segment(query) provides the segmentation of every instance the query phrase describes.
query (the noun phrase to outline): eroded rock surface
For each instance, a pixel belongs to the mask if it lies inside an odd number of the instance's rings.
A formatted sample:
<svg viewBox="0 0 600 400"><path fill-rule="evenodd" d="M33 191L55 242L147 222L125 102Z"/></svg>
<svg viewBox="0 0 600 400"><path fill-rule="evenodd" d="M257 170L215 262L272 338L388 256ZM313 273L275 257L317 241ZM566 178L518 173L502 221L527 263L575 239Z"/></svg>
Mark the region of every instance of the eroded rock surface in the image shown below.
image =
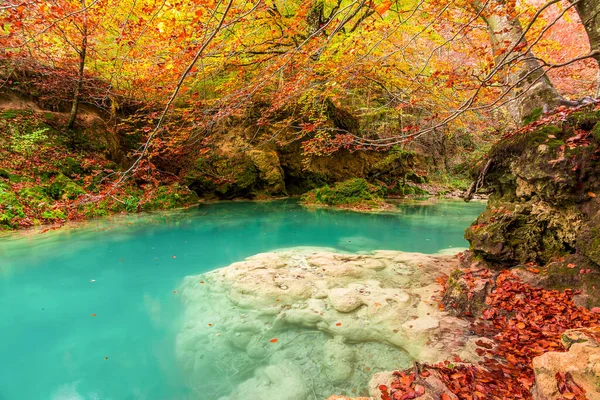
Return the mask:
<svg viewBox="0 0 600 400"><path fill-rule="evenodd" d="M559 383L557 379L557 374L569 375L573 382L585 390L585 394L588 399L600 399L600 389L599 385L600 379L600 328L577 329L566 331L561 338L567 352L548 352L533 359L533 366L535 374L535 385L532 390L534 400L553 400L561 398L568 398L563 396L559 390Z"/></svg>
<svg viewBox="0 0 600 400"><path fill-rule="evenodd" d="M367 254L348 254L320 249L300 248L261 254L212 272L186 278L179 292L186 307L184 326L177 339L177 355L193 386L214 398L324 399L334 393L353 397L368 394L368 383L374 373L406 368L415 360L422 362L438 362L447 358L467 342L466 323L438 310L437 299L441 288L435 281L436 277L455 268L457 263L455 257L384 251ZM224 373L232 381L228 387L215 387L213 382L222 382Z"/></svg>
<svg viewBox="0 0 600 400"><path fill-rule="evenodd" d="M529 132L521 132L497 144L490 153L491 163L486 179L486 186L494 193L490 196L487 208L466 232L466 237L470 242L472 251L486 260L508 266L532 262L545 264L554 258L576 255L582 259L576 264L586 264L597 268L600 264L600 153L600 110L587 110L571 114L565 121L550 125L542 125Z"/></svg>

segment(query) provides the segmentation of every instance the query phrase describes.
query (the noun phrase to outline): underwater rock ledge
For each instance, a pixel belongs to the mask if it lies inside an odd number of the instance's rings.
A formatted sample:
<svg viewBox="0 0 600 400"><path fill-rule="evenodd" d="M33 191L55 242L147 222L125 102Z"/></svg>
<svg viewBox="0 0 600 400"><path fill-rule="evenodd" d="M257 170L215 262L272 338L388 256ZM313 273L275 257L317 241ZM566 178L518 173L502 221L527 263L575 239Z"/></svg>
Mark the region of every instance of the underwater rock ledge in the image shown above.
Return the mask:
<svg viewBox="0 0 600 400"><path fill-rule="evenodd" d="M465 361L477 362L473 343L476 338L470 337L467 331L468 324L439 309L438 303L441 287L435 279L455 269L458 263L456 257L392 251L377 251L366 254L341 253L331 249L313 248L294 248L258 254L224 268L200 275L186 277L179 291L185 307L184 324L177 338L177 357L192 387L205 398L226 399L240 398L282 400L323 399L334 393L356 396L369 394L368 383L374 373L406 368L415 361L435 363L457 354Z"/></svg>

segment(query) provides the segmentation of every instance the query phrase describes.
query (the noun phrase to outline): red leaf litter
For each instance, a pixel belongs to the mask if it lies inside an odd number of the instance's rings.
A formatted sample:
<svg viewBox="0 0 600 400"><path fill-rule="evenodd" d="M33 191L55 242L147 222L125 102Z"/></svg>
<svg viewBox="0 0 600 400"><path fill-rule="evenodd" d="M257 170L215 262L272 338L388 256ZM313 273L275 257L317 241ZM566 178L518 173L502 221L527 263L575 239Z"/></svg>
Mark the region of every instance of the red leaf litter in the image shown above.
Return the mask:
<svg viewBox="0 0 600 400"><path fill-rule="evenodd" d="M484 311L482 317L473 323L472 330L476 335L492 339L495 345L479 341L477 352L483 359L479 365L453 365L448 361L435 365L425 365L420 367L419 376L425 379L433 370L437 372L450 391L462 400L488 400L533 399L530 390L534 382L534 373L531 363L533 358L549 351L565 351L560 340L564 330L594 326L599 324L600 315L584 308L576 306L573 301L573 296L578 293L569 289L562 292L533 287L520 281L520 279L508 271L504 271L496 278L496 288L487 298L487 307ZM396 372L397 379L389 387L379 386L384 400L402 400L418 398L422 395L422 386L417 383L415 370L411 372ZM561 400L582 400L587 398L584 389L576 384L569 373L563 374L556 375ZM443 399L451 397L447 395L441 395Z"/></svg>

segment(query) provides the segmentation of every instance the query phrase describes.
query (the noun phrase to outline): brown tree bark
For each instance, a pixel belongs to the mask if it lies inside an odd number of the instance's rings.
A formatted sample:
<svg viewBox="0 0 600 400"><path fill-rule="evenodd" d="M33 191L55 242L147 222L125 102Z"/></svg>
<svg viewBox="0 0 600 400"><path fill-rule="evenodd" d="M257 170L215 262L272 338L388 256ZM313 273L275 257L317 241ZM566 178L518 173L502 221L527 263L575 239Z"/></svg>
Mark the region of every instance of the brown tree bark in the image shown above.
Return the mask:
<svg viewBox="0 0 600 400"><path fill-rule="evenodd" d="M80 101L80 97L83 85L87 48L88 34L86 0L81 0L81 4L83 12L83 20L81 28L82 39L80 48L76 50L79 56L78 72L76 85L75 88L72 105L68 121L66 127L69 130L73 130L78 111Z"/></svg>
<svg viewBox="0 0 600 400"><path fill-rule="evenodd" d="M488 6L489 10L484 9L485 4L477 0L473 5L481 15L487 27L497 68L506 89L510 89L513 100L508 103L508 110L517 125L521 125L523 120L539 109L546 112L565 102L563 98L554 87L538 61L528 49L528 43L524 37L522 27L518 19L510 16L503 0L491 1L493 8Z"/></svg>
<svg viewBox="0 0 600 400"><path fill-rule="evenodd" d="M592 52L596 51L597 53L594 57L598 63L600 69L600 0L568 0L573 4L574 4L583 25L587 33L591 50ZM599 70L598 79L598 86L596 94L596 97L600 97L600 72Z"/></svg>

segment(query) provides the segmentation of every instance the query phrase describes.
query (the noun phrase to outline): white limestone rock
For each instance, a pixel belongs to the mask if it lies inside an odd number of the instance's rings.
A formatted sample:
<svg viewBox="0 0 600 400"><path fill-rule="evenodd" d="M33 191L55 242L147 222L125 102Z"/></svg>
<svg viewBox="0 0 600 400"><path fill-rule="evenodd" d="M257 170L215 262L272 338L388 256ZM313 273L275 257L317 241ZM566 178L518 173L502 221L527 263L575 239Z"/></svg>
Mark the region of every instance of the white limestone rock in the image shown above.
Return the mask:
<svg viewBox="0 0 600 400"><path fill-rule="evenodd" d="M238 393L235 398L302 399L323 399L334 393L364 393L372 373L409 367L413 360L436 363L457 352L457 341L468 333L464 323L440 310L436 303L441 287L434 281L437 277L454 269L458 263L454 257L390 251L378 251L367 254L351 254L312 248L299 248L259 254L221 269L200 275L187 277L178 291L185 307L184 323L177 337L177 357L191 384L202 389L205 397L229 399L230 392ZM223 382L226 375L231 383L222 387L215 387L216 382Z"/></svg>

